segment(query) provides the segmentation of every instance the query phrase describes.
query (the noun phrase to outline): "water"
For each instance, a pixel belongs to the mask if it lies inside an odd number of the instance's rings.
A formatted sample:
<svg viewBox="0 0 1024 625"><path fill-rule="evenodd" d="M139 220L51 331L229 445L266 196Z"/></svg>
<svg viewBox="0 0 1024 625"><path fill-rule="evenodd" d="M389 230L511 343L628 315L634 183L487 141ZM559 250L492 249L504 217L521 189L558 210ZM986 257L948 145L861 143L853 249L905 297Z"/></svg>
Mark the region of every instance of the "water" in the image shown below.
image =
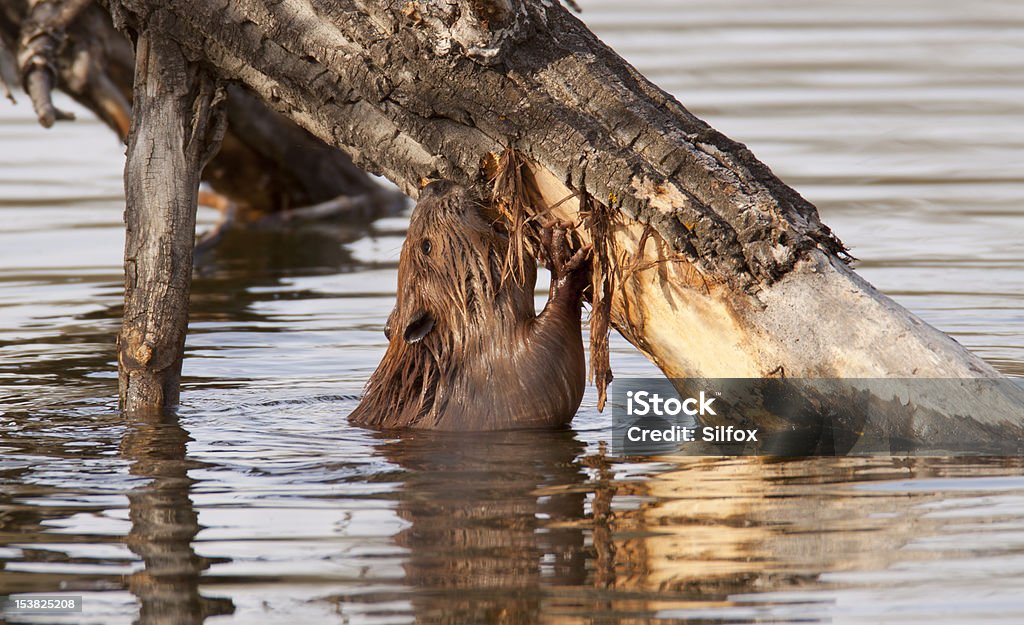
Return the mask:
<svg viewBox="0 0 1024 625"><path fill-rule="evenodd" d="M0 616L10 622L281 623L1024 623L1024 480L1021 460L885 459L619 461L602 452L610 427L590 391L570 432L458 437L417 434L394 439L346 425L344 415L385 347L381 327L391 306L404 219L383 220L365 232L334 226L233 234L197 270L180 422L126 422L117 415L114 338L120 310L122 146L89 117L47 131L37 128L23 98L20 106L0 108L0 592L65 592L84 596L85 612L67 617ZM1024 4L1010 0L971 2L892 0L687 2L583 0L585 21L630 61L716 127L745 143L809 199L859 258L862 275L1010 375L1024 375L1024 123ZM618 339L611 360L618 376L647 375L653 368Z"/></svg>

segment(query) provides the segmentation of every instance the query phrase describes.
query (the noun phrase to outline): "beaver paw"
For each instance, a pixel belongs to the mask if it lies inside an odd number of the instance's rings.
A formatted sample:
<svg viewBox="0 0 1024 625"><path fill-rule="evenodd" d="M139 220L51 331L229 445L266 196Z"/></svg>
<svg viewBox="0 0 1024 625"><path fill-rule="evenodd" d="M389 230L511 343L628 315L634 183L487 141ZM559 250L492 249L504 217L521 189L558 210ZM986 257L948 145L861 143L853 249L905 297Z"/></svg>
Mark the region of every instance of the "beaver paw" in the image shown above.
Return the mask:
<svg viewBox="0 0 1024 625"><path fill-rule="evenodd" d="M587 263L592 248L588 245L575 251L571 250L568 235L571 225L557 220L553 225L542 230L541 242L545 251L548 261L548 268L551 272L551 298L568 287L578 295L588 283L589 263Z"/></svg>

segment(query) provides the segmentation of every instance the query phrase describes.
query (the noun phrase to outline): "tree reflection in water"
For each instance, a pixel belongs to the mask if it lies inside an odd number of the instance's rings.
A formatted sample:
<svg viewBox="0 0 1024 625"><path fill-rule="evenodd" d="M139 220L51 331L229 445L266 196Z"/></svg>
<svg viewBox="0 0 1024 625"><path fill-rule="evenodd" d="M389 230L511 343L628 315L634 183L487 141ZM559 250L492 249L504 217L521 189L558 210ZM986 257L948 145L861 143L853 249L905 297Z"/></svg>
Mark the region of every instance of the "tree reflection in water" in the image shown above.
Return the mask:
<svg viewBox="0 0 1024 625"><path fill-rule="evenodd" d="M191 544L199 531L198 515L189 496L193 482L187 471L198 464L187 460L186 449L189 437L174 414L129 415L128 428L121 445L122 456L129 461L131 475L150 478L149 483L128 493L131 528L127 538L128 547L143 560L144 568L129 577L128 587L140 602L140 616L137 622L143 625L199 625L209 616L233 613L235 607L230 599L203 597L199 591L200 575L209 567L210 561L196 554Z"/></svg>

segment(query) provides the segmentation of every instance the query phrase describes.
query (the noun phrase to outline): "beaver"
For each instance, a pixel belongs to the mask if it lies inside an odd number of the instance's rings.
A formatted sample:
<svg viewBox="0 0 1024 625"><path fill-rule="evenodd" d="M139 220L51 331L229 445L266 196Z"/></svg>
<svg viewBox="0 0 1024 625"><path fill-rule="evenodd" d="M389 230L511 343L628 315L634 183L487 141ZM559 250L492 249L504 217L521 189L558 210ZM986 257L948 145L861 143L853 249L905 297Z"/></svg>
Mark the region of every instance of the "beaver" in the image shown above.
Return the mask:
<svg viewBox="0 0 1024 625"><path fill-rule="evenodd" d="M382 428L421 428L439 430L491 430L566 426L581 403L585 382L585 365L581 328L581 305L588 280L587 261L589 247L571 253L566 238L566 224L556 223L540 232L552 276L548 302L539 316L534 309L535 268L530 263L520 281L502 273L510 243L507 235L493 226L481 211L489 208L466 189L448 181L437 181L424 188L414 210L399 260L397 301L384 330L389 343L381 362L368 381L363 399L350 416L351 423Z"/></svg>

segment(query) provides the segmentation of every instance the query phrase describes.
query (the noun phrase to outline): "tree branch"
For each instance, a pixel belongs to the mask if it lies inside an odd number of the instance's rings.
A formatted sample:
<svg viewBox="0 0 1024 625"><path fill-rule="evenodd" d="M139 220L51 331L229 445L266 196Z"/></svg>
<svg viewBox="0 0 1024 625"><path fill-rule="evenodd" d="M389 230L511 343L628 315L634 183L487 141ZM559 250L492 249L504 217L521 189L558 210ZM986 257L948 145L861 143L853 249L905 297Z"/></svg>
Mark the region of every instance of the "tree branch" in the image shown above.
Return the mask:
<svg viewBox="0 0 1024 625"><path fill-rule="evenodd" d="M29 95L41 125L49 129L58 120L74 120L74 114L57 109L52 102L52 92L55 86L57 77L56 61L59 51L65 40L67 28L93 0L30 0L29 13L22 26L19 44L18 61L24 88Z"/></svg>

